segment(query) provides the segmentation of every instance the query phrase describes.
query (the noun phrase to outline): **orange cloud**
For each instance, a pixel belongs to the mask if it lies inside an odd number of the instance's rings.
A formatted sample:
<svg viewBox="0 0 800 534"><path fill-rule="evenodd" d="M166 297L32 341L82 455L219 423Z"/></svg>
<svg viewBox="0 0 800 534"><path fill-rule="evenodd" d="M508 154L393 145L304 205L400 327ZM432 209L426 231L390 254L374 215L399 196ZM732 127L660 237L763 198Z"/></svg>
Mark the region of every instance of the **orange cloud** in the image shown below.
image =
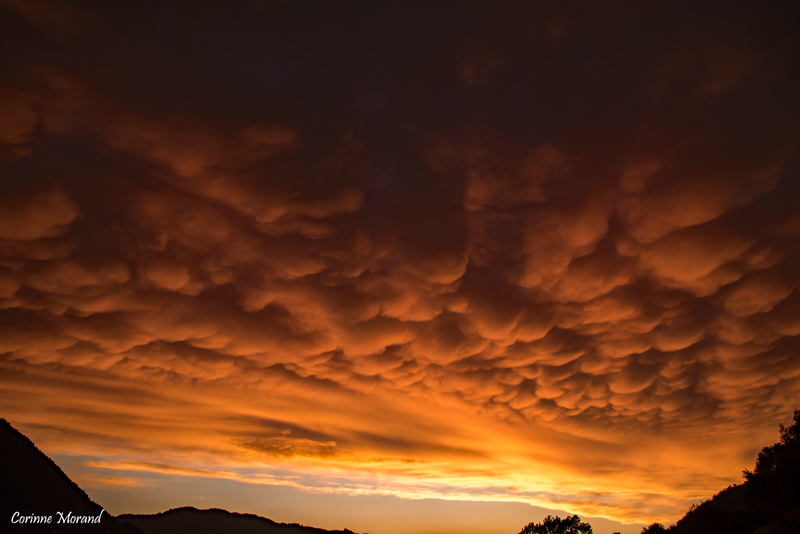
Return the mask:
<svg viewBox="0 0 800 534"><path fill-rule="evenodd" d="M73 222L79 213L77 207L59 189L53 188L41 191L28 191L4 196L0 210L0 238L11 240L31 241L36 239L60 236L67 231L68 225Z"/></svg>

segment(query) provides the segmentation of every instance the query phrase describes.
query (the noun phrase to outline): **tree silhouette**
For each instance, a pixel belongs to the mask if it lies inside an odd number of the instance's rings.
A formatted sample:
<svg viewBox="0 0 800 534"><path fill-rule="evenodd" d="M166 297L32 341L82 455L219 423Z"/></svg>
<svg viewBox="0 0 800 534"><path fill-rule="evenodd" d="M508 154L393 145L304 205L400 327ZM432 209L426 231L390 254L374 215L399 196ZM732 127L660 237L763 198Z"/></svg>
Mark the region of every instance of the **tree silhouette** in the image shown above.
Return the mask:
<svg viewBox="0 0 800 534"><path fill-rule="evenodd" d="M764 447L758 454L754 471L744 470L743 475L746 481L756 480L760 477L769 477L777 471L791 471L793 476L798 472L800 454L800 410L794 410L794 424L787 428L779 424L781 438L779 442L771 446Z"/></svg>
<svg viewBox="0 0 800 534"><path fill-rule="evenodd" d="M668 532L668 529L664 527L662 523L654 523L642 529L641 534L663 534Z"/></svg>
<svg viewBox="0 0 800 534"><path fill-rule="evenodd" d="M531 522L522 529L519 534L592 534L592 527L587 523L582 523L578 515L569 516L562 520L558 515L554 518L549 515L540 523L535 523Z"/></svg>
<svg viewBox="0 0 800 534"><path fill-rule="evenodd" d="M787 427L780 425L780 441L762 449L757 458L753 471L743 471L745 482L739 485L732 485L718 493L713 498L692 507L668 532L672 534L706 534L710 532L723 532L727 534L749 534L770 524L769 531L777 534L800 532L800 521L790 514L795 508L800 509L800 451L800 410L794 410L794 424Z"/></svg>

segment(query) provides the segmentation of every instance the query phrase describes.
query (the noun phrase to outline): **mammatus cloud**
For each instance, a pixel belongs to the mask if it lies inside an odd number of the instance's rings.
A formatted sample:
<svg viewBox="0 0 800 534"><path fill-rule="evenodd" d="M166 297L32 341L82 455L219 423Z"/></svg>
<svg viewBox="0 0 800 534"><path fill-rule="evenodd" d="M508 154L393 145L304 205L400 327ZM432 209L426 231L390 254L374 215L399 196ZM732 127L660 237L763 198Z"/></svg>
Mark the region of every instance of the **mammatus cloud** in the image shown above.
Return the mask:
<svg viewBox="0 0 800 534"><path fill-rule="evenodd" d="M58 449L108 458L92 465L289 484L315 491L528 502L628 521L674 520L690 502L733 482L800 399L800 333L798 173L797 41L787 14L767 11L666 15L650 7L620 17L600 13L604 26L579 10L437 8L420 19L415 6L368 12L369 26L330 6L331 28L293 4L193 8L190 13L137 6L72 8L41 2L35 7L5 4L3 48L21 51L0 82L0 135L3 173L0 215L0 360L6 416Z"/></svg>

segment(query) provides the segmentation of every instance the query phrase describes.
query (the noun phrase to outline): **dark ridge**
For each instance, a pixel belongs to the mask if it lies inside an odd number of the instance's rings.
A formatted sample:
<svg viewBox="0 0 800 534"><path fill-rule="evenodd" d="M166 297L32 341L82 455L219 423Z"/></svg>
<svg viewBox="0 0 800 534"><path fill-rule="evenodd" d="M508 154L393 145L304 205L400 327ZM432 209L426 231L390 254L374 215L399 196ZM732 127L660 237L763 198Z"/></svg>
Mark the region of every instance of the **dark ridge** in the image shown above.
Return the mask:
<svg viewBox="0 0 800 534"><path fill-rule="evenodd" d="M232 513L221 509L200 510L190 507L179 508L153 515L121 515L115 518L106 512L96 503L47 456L39 450L31 440L14 428L4 419L0 419L0 532L36 534L42 533L143 534L211 534L224 533L247 534L354 534L348 529L332 531L295 524L277 523L269 519L251 514ZM70 524L58 523L59 513L66 515L69 511L74 516L100 516L100 524ZM50 524L11 523L15 513L20 516L52 517Z"/></svg>
<svg viewBox="0 0 800 534"><path fill-rule="evenodd" d="M146 534L214 534L226 532L240 534L354 534L349 529L331 531L294 524L277 523L269 519L251 514L234 513L219 509L198 510L192 507L182 507L157 514L151 515L137 515L127 514L119 516L120 519L130 522Z"/></svg>
<svg viewBox="0 0 800 534"><path fill-rule="evenodd" d="M676 524L667 528L657 523L643 529L642 534L702 534L718 532L728 534L800 534L800 410L794 410L794 424L788 427L780 426L780 441L770 446L764 447L758 455L754 470L743 471L744 483L729 486L706 501L692 507Z"/></svg>
<svg viewBox="0 0 800 534"><path fill-rule="evenodd" d="M139 530L129 524L121 524L96 503L47 456L36 447L31 440L15 429L4 419L0 419L0 502L0 531L14 533L80 533L90 531L99 534L142 534ZM100 524L60 524L58 512L64 515L100 517ZM27 524L11 523L15 513L23 516L52 517L50 524Z"/></svg>

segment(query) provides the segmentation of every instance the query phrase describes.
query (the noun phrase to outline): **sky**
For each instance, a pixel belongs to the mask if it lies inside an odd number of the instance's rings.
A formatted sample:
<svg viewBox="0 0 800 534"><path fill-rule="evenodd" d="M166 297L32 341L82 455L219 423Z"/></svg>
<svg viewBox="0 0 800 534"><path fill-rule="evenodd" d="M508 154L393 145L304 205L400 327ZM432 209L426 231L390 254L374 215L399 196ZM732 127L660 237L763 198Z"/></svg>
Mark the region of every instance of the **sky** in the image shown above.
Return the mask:
<svg viewBox="0 0 800 534"><path fill-rule="evenodd" d="M597 534L632 533L653 522L675 523L691 505L738 481L800 404L800 4L796 2L525 2L97 1L1 0L0 22L0 411L111 513L154 513L178 506L218 507L321 527L379 534L511 534L552 512L589 518Z"/></svg>

